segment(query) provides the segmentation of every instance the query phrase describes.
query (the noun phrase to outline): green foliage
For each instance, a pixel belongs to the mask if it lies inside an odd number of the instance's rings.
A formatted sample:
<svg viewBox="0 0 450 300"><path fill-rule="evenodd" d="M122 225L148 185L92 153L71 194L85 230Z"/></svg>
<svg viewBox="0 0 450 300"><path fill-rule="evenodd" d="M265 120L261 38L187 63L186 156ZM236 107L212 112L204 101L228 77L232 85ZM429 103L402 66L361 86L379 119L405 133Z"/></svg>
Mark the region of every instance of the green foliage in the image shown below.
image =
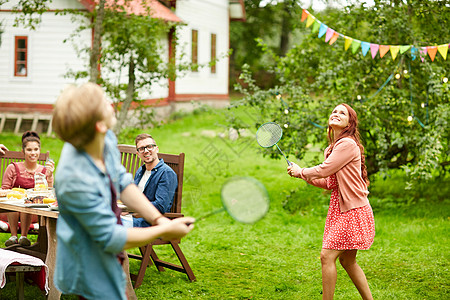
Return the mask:
<svg viewBox="0 0 450 300"><path fill-rule="evenodd" d="M418 56L414 61L408 51L393 61L388 52L385 57L372 59L369 54L364 57L359 49L355 54L350 49L344 52L344 41L341 37L331 46L300 22L300 15L297 15L298 24L294 27L301 32L302 38L283 56L279 56L260 39L261 46L272 61L263 65L276 75L276 80L280 84L261 90L249 66L243 65L240 77L242 85L236 88L246 96L239 105L261 110L261 118L252 125L258 127L262 122L273 121L286 125L279 146L298 159L303 157L310 143L325 146L325 131L316 125L326 126L329 114L334 106L343 102L350 104L358 113L362 138L365 148L369 174L384 172L394 168L404 168L411 180L427 180L435 176L446 176L449 162L449 144L450 132L447 126L449 107L449 83L442 80L449 74L450 62L437 54L434 63L427 56L423 64ZM414 1L389 3L377 0L375 6L352 5L341 10L330 9L314 15L321 21L337 31L360 40L387 45L407 45L424 46L448 43L447 37L450 14L434 14L435 11L449 11L443 1ZM270 156L279 156L275 149ZM288 115L282 112L289 107Z"/></svg>

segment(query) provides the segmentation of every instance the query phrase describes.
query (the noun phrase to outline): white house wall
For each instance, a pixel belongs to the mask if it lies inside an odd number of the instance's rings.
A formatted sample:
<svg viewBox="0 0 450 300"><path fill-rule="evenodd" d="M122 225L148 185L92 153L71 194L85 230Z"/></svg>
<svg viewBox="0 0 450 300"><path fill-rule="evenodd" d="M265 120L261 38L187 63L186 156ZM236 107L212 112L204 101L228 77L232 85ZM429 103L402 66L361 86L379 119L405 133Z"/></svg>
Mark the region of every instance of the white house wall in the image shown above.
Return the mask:
<svg viewBox="0 0 450 300"><path fill-rule="evenodd" d="M199 69L199 72L191 72L181 77L177 78L175 90L177 94L219 94L224 95L228 94L228 57L221 58L229 50L229 13L228 15L229 0L177 0L176 15L182 19L188 26L182 26L180 30L180 46L177 50L177 56L180 56L179 50L184 50L186 59L191 59L191 35L192 29L198 30L198 64L206 64L210 62L211 48L211 34L216 34L216 57L221 59L216 63L216 73L212 73L209 67Z"/></svg>
<svg viewBox="0 0 450 300"><path fill-rule="evenodd" d="M43 14L41 24L34 30L17 27L13 27L15 14L8 12L0 12L0 17L4 31L0 48L0 102L19 103L53 104L65 85L74 81L63 77L69 69L77 70L86 69L86 59L82 60L78 57L71 42L63 42L78 27L78 23L72 22L70 15L56 15L50 12ZM28 36L28 77L14 77L14 36ZM78 8L84 8L76 1L52 1L51 9L67 7ZM91 32L86 30L81 40L89 43L91 39ZM1 11L11 9L11 3L6 3L0 7Z"/></svg>

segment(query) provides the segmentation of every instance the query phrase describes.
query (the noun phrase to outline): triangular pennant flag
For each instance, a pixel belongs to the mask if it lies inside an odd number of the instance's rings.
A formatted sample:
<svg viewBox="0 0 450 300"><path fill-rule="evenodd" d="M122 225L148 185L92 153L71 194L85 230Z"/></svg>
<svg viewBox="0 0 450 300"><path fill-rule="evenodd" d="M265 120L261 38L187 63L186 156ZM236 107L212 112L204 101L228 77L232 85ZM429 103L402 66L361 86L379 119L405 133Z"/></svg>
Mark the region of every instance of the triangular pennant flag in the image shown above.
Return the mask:
<svg viewBox="0 0 450 300"><path fill-rule="evenodd" d="M433 62L435 57L435 56L437 52L437 47L435 46L431 46L427 47L427 50L430 57Z"/></svg>
<svg viewBox="0 0 450 300"><path fill-rule="evenodd" d="M370 44L370 48L372 57L372 59L374 59L378 51L379 47L379 45L377 44Z"/></svg>
<svg viewBox="0 0 450 300"><path fill-rule="evenodd" d="M345 47L344 45L345 51L347 51L351 44L352 44L353 38L350 37L344 36L345 42Z"/></svg>
<svg viewBox="0 0 450 300"><path fill-rule="evenodd" d="M317 20L313 23L312 28L312 33L314 33L318 31L320 26L322 23L316 19Z"/></svg>
<svg viewBox="0 0 450 300"><path fill-rule="evenodd" d="M391 55L393 60L395 60L396 57L399 51L400 47L401 46L395 46L391 45L390 48Z"/></svg>
<svg viewBox="0 0 450 300"><path fill-rule="evenodd" d="M307 18L306 25L306 27L308 27L312 25L315 19L312 15L309 14Z"/></svg>
<svg viewBox="0 0 450 300"><path fill-rule="evenodd" d="M427 54L427 47L421 47L420 50L420 57L422 62L424 62L426 54Z"/></svg>
<svg viewBox="0 0 450 300"><path fill-rule="evenodd" d="M382 58L389 50L389 45L381 45L379 46L380 58Z"/></svg>
<svg viewBox="0 0 450 300"><path fill-rule="evenodd" d="M308 10L303 9L301 18L301 22L304 22L308 16L310 14L306 11Z"/></svg>
<svg viewBox="0 0 450 300"><path fill-rule="evenodd" d="M443 45L439 45L437 48L439 52L444 59L445 60L446 60L448 49L450 44L445 44Z"/></svg>
<svg viewBox="0 0 450 300"><path fill-rule="evenodd" d="M411 52L411 56L413 61L415 60L418 54L418 48L417 48L413 46L412 45Z"/></svg>
<svg viewBox="0 0 450 300"><path fill-rule="evenodd" d="M400 47L400 54L402 54L408 50L411 46L412 45L403 45L401 46Z"/></svg>
<svg viewBox="0 0 450 300"><path fill-rule="evenodd" d="M321 38L326 32L328 28L328 26L322 23L320 26L318 37Z"/></svg>
<svg viewBox="0 0 450 300"><path fill-rule="evenodd" d="M326 34L325 42L328 42L331 38L332 37L334 32L336 31L332 30L334 29L328 28Z"/></svg>
<svg viewBox="0 0 450 300"><path fill-rule="evenodd" d="M370 43L366 42L361 42L361 47L363 56L365 56L370 48Z"/></svg>
<svg viewBox="0 0 450 300"><path fill-rule="evenodd" d="M339 33L335 32L334 31L333 35L330 40L329 43L331 45L338 39L339 35Z"/></svg>
<svg viewBox="0 0 450 300"><path fill-rule="evenodd" d="M357 40L353 40L351 47L352 48L352 52L355 53L356 53L356 52L359 47L361 43L361 41Z"/></svg>

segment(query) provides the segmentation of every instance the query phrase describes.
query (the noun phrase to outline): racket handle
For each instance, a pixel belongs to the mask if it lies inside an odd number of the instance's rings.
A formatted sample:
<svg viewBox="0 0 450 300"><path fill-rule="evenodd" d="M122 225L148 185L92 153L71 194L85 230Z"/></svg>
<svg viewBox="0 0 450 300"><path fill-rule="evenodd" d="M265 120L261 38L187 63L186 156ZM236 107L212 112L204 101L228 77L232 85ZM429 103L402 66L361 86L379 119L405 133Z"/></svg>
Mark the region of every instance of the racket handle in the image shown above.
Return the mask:
<svg viewBox="0 0 450 300"><path fill-rule="evenodd" d="M291 161L290 163L290 161L286 159L288 166L292 166L293 165Z"/></svg>

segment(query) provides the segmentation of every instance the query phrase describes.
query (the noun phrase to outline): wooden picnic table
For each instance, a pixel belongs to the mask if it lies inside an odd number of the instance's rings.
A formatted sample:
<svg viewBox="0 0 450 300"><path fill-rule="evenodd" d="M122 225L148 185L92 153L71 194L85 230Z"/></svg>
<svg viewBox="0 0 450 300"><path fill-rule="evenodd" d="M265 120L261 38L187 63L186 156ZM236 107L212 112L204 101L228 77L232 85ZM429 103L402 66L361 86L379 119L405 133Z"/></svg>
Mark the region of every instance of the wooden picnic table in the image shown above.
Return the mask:
<svg viewBox="0 0 450 300"><path fill-rule="evenodd" d="M55 268L56 258L56 243L57 239L56 232L56 224L59 212L48 208L26 207L25 204L0 201L0 213L16 212L20 212L37 215L39 216L39 228L37 242L28 247L24 247L19 245L14 245L4 248L6 249L34 256L43 260L48 267L49 273L49 289L48 299L52 300L55 299L60 299L61 293L56 288L53 282L53 276Z"/></svg>

